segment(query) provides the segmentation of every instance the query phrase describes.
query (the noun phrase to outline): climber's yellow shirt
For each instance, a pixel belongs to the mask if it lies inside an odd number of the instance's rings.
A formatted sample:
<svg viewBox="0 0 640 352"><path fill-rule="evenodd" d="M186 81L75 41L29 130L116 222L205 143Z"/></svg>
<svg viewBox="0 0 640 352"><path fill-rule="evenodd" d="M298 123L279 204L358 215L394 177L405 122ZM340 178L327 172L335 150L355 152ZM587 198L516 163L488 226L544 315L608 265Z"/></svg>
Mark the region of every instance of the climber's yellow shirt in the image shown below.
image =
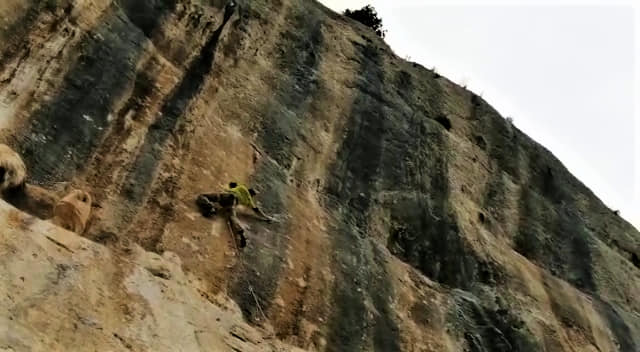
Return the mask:
<svg viewBox="0 0 640 352"><path fill-rule="evenodd" d="M228 189L228 192L233 194L237 199L239 204L253 209L257 207L255 204L253 199L247 187L243 185L239 184L236 187Z"/></svg>

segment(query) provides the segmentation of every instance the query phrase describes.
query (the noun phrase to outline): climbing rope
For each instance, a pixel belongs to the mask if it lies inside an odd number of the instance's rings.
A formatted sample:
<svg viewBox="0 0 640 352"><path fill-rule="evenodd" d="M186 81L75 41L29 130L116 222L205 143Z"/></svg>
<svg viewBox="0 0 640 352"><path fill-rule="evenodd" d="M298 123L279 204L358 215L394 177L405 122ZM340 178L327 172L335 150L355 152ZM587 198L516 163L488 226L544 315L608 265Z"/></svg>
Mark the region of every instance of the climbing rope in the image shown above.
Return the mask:
<svg viewBox="0 0 640 352"><path fill-rule="evenodd" d="M249 280L245 275L244 279L255 302L259 312L261 314L263 321L267 322L267 318L260 304L257 296ZM230 224L228 220L226 222L235 248L238 259L243 267L244 271L246 272L248 271L244 261L242 260L241 253L236 241L236 237Z"/></svg>

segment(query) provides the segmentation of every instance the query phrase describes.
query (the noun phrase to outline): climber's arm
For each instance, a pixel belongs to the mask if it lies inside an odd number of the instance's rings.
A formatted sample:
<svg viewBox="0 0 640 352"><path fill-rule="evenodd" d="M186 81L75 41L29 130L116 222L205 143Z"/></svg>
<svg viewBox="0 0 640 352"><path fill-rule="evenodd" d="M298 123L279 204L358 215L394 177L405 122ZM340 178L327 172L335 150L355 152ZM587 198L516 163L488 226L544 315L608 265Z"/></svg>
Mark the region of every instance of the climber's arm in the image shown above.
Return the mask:
<svg viewBox="0 0 640 352"><path fill-rule="evenodd" d="M273 222L273 219L265 214L256 204L252 197L250 199L251 207L254 213L260 217L263 220L270 223L271 222Z"/></svg>
<svg viewBox="0 0 640 352"><path fill-rule="evenodd" d="M274 221L273 218L270 217L265 214L264 213L259 207L255 206L255 204L254 202L252 209L254 212L256 214L263 220L270 223Z"/></svg>

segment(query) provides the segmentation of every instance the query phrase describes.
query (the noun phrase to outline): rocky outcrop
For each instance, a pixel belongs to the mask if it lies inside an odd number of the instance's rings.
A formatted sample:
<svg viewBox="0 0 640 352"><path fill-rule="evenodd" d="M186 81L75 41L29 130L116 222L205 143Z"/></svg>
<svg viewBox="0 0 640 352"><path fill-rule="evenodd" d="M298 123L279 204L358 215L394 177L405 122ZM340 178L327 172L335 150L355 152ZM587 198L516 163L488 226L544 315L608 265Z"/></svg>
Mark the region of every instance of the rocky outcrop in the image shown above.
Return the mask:
<svg viewBox="0 0 640 352"><path fill-rule="evenodd" d="M0 237L3 308L0 347L10 350L133 350L276 350L379 351L640 351L640 233L603 204L550 153L503 118L480 97L425 68L398 58L374 33L312 1L266 0L239 1L234 7L222 1L170 0L80 0L28 1L6 0L0 6L0 140L21 153L29 172L28 181L60 197L72 188L88 190L93 199L92 216L82 238L0 203L0 217L7 224ZM198 194L219 189L232 180L256 185L262 207L280 221L266 225L247 215L240 218L248 227L249 246L238 257L224 222L200 217L194 201ZM50 214L49 205L37 203L23 208L44 219Z"/></svg>
<svg viewBox="0 0 640 352"><path fill-rule="evenodd" d="M0 289L3 311L0 317L0 348L10 351L33 350L43 351L82 350L115 351L119 350L210 351L300 351L295 348L283 345L272 338L272 334L246 324L238 307L222 295L209 295L198 278L183 273L179 256L167 251L162 255L144 251L138 245L111 250L56 226L27 215L0 201L2 233L2 257L3 282Z"/></svg>

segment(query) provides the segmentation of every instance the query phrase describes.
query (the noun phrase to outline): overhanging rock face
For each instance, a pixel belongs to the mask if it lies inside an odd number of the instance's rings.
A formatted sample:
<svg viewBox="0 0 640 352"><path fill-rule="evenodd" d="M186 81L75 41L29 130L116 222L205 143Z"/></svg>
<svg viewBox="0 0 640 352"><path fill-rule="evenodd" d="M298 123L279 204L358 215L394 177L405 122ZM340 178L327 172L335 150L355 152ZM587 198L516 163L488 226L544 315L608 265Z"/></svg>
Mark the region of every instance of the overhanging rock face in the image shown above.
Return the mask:
<svg viewBox="0 0 640 352"><path fill-rule="evenodd" d="M401 60L368 29L311 1L241 1L233 8L221 1L81 0L36 1L4 0L0 8L0 140L21 153L29 170L29 181L60 197L71 187L88 190L96 204L83 239L0 202L0 301L0 348L7 350L48 350L262 351L299 349L317 351L640 351L640 234L593 195L552 154L509 123L479 96L420 66ZM250 244L239 257L222 220L200 217L194 203L197 194L219 190L230 181L249 183L259 189L258 202L280 221L267 225L242 214ZM21 207L43 218L48 212Z"/></svg>

